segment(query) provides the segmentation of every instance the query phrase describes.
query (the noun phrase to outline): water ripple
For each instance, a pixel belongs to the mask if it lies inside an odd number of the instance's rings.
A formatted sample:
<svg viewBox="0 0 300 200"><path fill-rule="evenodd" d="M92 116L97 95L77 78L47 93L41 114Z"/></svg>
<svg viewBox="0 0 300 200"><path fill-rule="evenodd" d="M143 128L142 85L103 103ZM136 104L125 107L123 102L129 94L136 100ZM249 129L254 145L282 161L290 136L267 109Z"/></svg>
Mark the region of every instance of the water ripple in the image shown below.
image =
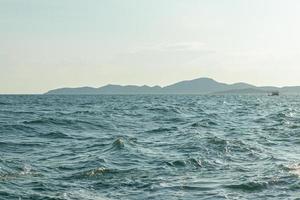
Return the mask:
<svg viewBox="0 0 300 200"><path fill-rule="evenodd" d="M152 199L282 199L294 199L298 197L300 185L300 139L299 135L300 109L300 96L283 96L276 98L259 95L255 96L221 95L114 95L84 96L15 96L0 96L0 199L38 199L77 200Z"/></svg>

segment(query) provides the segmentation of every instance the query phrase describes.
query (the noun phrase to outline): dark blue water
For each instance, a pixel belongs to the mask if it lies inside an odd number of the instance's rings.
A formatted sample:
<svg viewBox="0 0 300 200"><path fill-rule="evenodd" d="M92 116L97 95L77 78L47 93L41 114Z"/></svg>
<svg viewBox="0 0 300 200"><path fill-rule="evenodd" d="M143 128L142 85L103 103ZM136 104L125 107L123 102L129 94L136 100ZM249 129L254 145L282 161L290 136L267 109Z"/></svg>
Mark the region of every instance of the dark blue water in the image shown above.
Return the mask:
<svg viewBox="0 0 300 200"><path fill-rule="evenodd" d="M41 200L55 199L60 200L145 199L271 199L296 199L300 197L300 128L300 96L282 96L278 97L256 96L153 96L139 95L135 96L0 96L0 199L7 200L13 199L22 200L28 199Z"/></svg>

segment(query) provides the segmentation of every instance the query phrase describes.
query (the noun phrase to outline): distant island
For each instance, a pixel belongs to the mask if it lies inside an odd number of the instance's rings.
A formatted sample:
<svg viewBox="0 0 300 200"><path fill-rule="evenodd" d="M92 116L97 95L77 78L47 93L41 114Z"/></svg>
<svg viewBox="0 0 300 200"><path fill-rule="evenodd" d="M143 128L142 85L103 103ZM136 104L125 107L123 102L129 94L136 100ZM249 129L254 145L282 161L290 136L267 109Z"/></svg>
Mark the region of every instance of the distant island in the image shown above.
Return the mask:
<svg viewBox="0 0 300 200"><path fill-rule="evenodd" d="M300 94L300 86L284 87L276 87L270 86L260 87L242 82L240 83L229 84L218 82L210 78L200 78L192 80L183 81L164 87L156 86L152 87L144 85L145 86L126 85L128 86L114 85L110 84L102 87L97 88L89 87L67 88L61 88L48 91L45 95L86 95L109 94L267 94L274 91L291 94L292 93L296 94Z"/></svg>

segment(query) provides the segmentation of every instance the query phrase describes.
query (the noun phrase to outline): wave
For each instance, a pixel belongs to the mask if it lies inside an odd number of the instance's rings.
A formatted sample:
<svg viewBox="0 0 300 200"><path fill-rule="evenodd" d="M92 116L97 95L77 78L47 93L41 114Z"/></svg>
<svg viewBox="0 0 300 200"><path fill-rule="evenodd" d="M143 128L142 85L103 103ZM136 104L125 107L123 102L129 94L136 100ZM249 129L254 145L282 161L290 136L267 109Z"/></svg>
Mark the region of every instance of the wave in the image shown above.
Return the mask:
<svg viewBox="0 0 300 200"><path fill-rule="evenodd" d="M181 113L179 109L180 108L172 107L156 107L152 108L149 108L146 110L150 111L164 114L169 113L174 113L179 114Z"/></svg>
<svg viewBox="0 0 300 200"><path fill-rule="evenodd" d="M189 167L202 168L203 166L203 162L202 164L201 160L198 160L194 158L188 158L190 159L182 160L168 161L167 164L168 165L172 167Z"/></svg>
<svg viewBox="0 0 300 200"><path fill-rule="evenodd" d="M2 149L5 150L5 148L18 147L24 147L28 148L37 147L44 147L44 144L35 142L25 142L19 141L21 142L17 141L16 142L8 141L3 141L1 142L0 140L0 146L2 147L6 147Z"/></svg>
<svg viewBox="0 0 300 200"><path fill-rule="evenodd" d="M160 187L162 187L164 189L168 189L174 191L183 191L187 192L188 191L192 192L199 191L197 192L202 191L210 191L214 190L214 188L209 186L199 186L183 185L177 185L173 186L171 183L170 185L165 183L160 183ZM226 199L225 197L227 196L225 196L222 198L221 199ZM217 198L215 199L220 199L220 198L221 197Z"/></svg>
<svg viewBox="0 0 300 200"><path fill-rule="evenodd" d="M120 138L117 139L113 142L112 147L116 149L123 149L125 147L124 140Z"/></svg>
<svg viewBox="0 0 300 200"><path fill-rule="evenodd" d="M179 129L177 127L173 127L167 128L160 127L160 128L153 129L145 132L148 133L160 133L169 132L176 131Z"/></svg>
<svg viewBox="0 0 300 200"><path fill-rule="evenodd" d="M297 111L293 111L289 109L286 110L280 111L279 111L276 113L269 114L266 118L270 120L272 120L276 122L282 123L286 121L294 121L299 122L299 118L297 118L294 116L296 112Z"/></svg>
<svg viewBox="0 0 300 200"><path fill-rule="evenodd" d="M79 189L75 190L71 190L64 192L61 196L62 200L109 200L109 198L105 197L104 197L98 193L94 192L96 191L91 191L84 189ZM57 199L57 198L58 197L54 198Z"/></svg>
<svg viewBox="0 0 300 200"><path fill-rule="evenodd" d="M0 102L0 105L12 105L10 103L4 102Z"/></svg>
<svg viewBox="0 0 300 200"><path fill-rule="evenodd" d="M134 170L125 170L115 169L104 167L98 167L94 168L82 171L78 173L71 175L71 177L69 177L71 180L75 178L76 179L85 179L98 178L108 176L112 176L116 175L117 177L121 174L125 175L127 174L134 173Z"/></svg>
<svg viewBox="0 0 300 200"><path fill-rule="evenodd" d="M99 168L93 169L86 172L84 172L84 175L88 177L93 177L106 174L111 173L114 171L112 170L107 168L101 167Z"/></svg>
<svg viewBox="0 0 300 200"><path fill-rule="evenodd" d="M208 119L202 119L201 121L192 123L191 126L194 127L199 127L208 128L212 128L219 125L218 124L218 123L214 121L211 121L213 120L206 118Z"/></svg>
<svg viewBox="0 0 300 200"><path fill-rule="evenodd" d="M291 164L286 167L286 168L289 172L290 173L299 177L300 177L300 163L296 163L298 164Z"/></svg>
<svg viewBox="0 0 300 200"><path fill-rule="evenodd" d="M55 132L44 133L46 134L41 134L40 137L55 139L72 139L72 137L64 133L57 131L53 131Z"/></svg>
<svg viewBox="0 0 300 200"><path fill-rule="evenodd" d="M227 188L235 190L241 190L247 192L256 192L261 191L265 189L269 186L268 182L257 182L252 181L248 182L239 184L235 184L227 185L224 187Z"/></svg>
<svg viewBox="0 0 300 200"><path fill-rule="evenodd" d="M5 131L14 130L26 132L26 133L31 132L31 133L36 131L35 130L33 127L32 127L20 124L11 124L7 125L2 125L3 130Z"/></svg>
<svg viewBox="0 0 300 200"><path fill-rule="evenodd" d="M19 111L5 110L0 110L1 113L9 114L16 115L24 115L22 114L27 115L32 115L36 114L36 112L28 111Z"/></svg>
<svg viewBox="0 0 300 200"><path fill-rule="evenodd" d="M27 121L22 122L25 124L33 125L37 125L52 124L57 125L65 125L69 123L71 121L67 120L60 120L52 118L46 118L44 119L39 119Z"/></svg>
<svg viewBox="0 0 300 200"><path fill-rule="evenodd" d="M65 112L56 112L56 114L64 116L94 116L98 114L99 114L99 112L87 110L79 110L81 111L77 111L71 112L73 111Z"/></svg>
<svg viewBox="0 0 300 200"><path fill-rule="evenodd" d="M52 118L41 118L43 119L38 119L27 121L23 121L24 124L29 125L41 125L39 126L47 125L51 125L64 126L75 129L84 129L89 127L93 127L106 129L110 129L111 128L106 125L101 124L92 122L86 120L70 119Z"/></svg>
<svg viewBox="0 0 300 200"><path fill-rule="evenodd" d="M0 181L3 180L8 180L15 179L27 176L41 177L42 175L39 173L38 173L32 169L31 165L27 165L29 164L25 165L18 171L15 170L14 172L4 172L0 173Z"/></svg>
<svg viewBox="0 0 300 200"><path fill-rule="evenodd" d="M135 146L137 142L137 139L136 138L124 137L119 137L113 141L108 149L105 150L105 152L114 151L127 150L129 150Z"/></svg>
<svg viewBox="0 0 300 200"><path fill-rule="evenodd" d="M224 147L228 145L229 143L229 141L225 139L215 136L213 137L208 137L207 140L208 143Z"/></svg>

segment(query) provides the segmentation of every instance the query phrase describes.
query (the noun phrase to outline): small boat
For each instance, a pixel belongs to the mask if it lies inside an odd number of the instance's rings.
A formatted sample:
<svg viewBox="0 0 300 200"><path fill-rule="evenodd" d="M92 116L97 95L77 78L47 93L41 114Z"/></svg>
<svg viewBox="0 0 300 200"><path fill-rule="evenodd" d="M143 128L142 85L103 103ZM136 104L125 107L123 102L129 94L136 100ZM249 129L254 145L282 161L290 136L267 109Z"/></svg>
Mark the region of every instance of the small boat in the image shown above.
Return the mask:
<svg viewBox="0 0 300 200"><path fill-rule="evenodd" d="M270 96L279 96L279 91L274 91L269 94L267 95Z"/></svg>

